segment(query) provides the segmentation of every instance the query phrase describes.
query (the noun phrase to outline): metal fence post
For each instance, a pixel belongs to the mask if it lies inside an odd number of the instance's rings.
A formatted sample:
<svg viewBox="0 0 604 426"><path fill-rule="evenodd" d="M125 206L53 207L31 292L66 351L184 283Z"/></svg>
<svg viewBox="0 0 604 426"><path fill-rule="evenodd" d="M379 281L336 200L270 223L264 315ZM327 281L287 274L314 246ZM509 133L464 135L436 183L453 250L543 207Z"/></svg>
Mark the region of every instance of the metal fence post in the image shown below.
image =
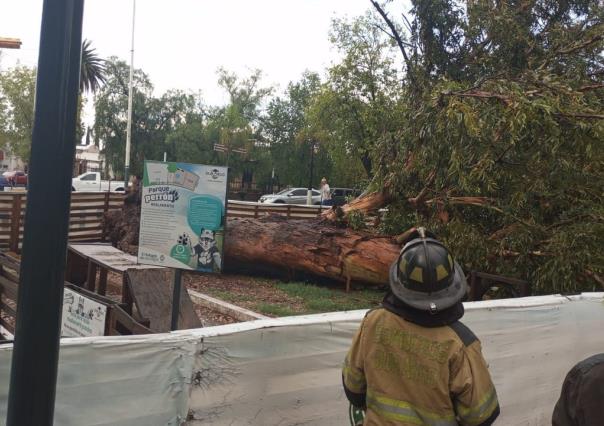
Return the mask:
<svg viewBox="0 0 604 426"><path fill-rule="evenodd" d="M75 149L76 114L78 101L83 9L83 0L44 0L43 7L35 101L35 107L24 236L23 241L17 316L8 402L7 426L40 425L53 425L61 321L64 275L68 233L72 174Z"/></svg>

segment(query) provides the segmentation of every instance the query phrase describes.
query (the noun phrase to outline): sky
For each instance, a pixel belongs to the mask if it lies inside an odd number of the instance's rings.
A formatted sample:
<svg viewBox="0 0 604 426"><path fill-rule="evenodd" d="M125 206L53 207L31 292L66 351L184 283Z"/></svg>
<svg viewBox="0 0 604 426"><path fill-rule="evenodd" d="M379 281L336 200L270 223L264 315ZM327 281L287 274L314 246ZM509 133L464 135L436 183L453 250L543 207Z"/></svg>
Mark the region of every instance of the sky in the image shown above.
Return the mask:
<svg viewBox="0 0 604 426"><path fill-rule="evenodd" d="M221 66L244 76L256 67L264 71L264 84L276 86L278 92L283 90L289 81L296 81L306 69L321 72L339 56L327 40L331 21L335 17L352 17L361 15L371 7L370 0L136 0L136 10L134 66L144 70L150 77L158 94L172 88L201 93L205 103L211 105L227 103L227 96L217 85L216 69ZM132 25L132 0L85 0L83 37L89 39L101 57L117 56L129 62ZM13 0L2 4L0 19L0 36L20 38L23 42L21 50L3 50L0 60L0 68L5 69L19 62L34 67L37 63L42 0Z"/></svg>

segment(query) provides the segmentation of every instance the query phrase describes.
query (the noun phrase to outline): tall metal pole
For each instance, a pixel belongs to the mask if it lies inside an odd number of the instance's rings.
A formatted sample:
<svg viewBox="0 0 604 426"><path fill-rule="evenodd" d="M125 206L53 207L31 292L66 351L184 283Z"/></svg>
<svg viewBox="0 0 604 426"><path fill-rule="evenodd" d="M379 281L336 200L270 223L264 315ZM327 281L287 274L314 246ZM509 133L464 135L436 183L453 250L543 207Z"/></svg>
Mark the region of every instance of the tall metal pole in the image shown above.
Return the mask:
<svg viewBox="0 0 604 426"><path fill-rule="evenodd" d="M312 205L312 188L313 176L314 160L315 140L311 141L311 148L310 167L310 171L308 188L307 193L307 205Z"/></svg>
<svg viewBox="0 0 604 426"><path fill-rule="evenodd" d="M43 7L35 101L35 110L29 172L29 185L24 228L19 291L8 403L7 426L40 425L53 425L62 307L71 189L71 182L76 141L76 115L78 103L83 7L83 0L44 0Z"/></svg>
<svg viewBox="0 0 604 426"><path fill-rule="evenodd" d="M129 182L130 164L131 137L132 135L132 119L133 97L133 74L134 68L133 64L134 56L134 46L135 24L136 0L133 0L132 23L131 48L130 68L129 73L129 84L128 107L127 130L126 145L125 160L124 183L126 190L128 187Z"/></svg>

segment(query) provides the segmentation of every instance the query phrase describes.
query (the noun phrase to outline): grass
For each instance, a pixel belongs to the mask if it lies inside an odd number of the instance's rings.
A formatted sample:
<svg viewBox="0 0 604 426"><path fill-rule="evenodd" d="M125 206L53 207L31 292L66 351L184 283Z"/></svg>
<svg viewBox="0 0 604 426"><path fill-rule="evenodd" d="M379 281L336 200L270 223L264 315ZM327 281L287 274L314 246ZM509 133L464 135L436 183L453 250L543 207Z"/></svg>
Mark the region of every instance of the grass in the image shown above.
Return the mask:
<svg viewBox="0 0 604 426"><path fill-rule="evenodd" d="M249 296L230 292L222 290L214 290L211 292L213 297L217 298L230 303L237 304L237 303L249 300Z"/></svg>
<svg viewBox="0 0 604 426"><path fill-rule="evenodd" d="M271 316L279 317L284 316L290 316L295 315L300 313L293 310L288 307L281 306L277 304L274 304L262 302L257 305L256 310L260 313Z"/></svg>
<svg viewBox="0 0 604 426"><path fill-rule="evenodd" d="M383 297L383 292L375 290L358 290L347 293L340 289L333 289L323 286L319 286L314 284L297 282L285 283L280 282L276 284L277 288L287 294L288 296L300 299L304 314L351 310L366 309L377 306Z"/></svg>
<svg viewBox="0 0 604 426"><path fill-rule="evenodd" d="M249 279L238 280L215 286L209 285L201 290L212 296L225 301L265 315L278 317L350 310L368 309L378 306L384 295L384 290L378 290L370 288L345 292L342 284L324 285L312 282L284 282L272 279L249 277Z"/></svg>

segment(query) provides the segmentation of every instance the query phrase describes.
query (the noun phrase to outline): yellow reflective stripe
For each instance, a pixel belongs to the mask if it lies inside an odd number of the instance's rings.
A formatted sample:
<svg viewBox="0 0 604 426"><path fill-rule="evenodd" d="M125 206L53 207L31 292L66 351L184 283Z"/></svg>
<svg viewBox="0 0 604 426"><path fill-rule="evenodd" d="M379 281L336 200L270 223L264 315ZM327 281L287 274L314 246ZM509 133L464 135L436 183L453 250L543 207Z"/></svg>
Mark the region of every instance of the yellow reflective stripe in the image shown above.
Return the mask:
<svg viewBox="0 0 604 426"><path fill-rule="evenodd" d="M377 415L386 419L397 421L403 421L409 423L420 425L439 426L457 426L457 422L453 413L446 415L441 415L421 409L407 402L393 399L369 391L367 394L367 403L368 409L374 411Z"/></svg>
<svg viewBox="0 0 604 426"><path fill-rule="evenodd" d="M491 390L479 401L475 407L467 407L457 401L456 408L458 414L463 421L465 425L473 426L481 423L491 415L498 405L497 395L495 389L491 386Z"/></svg>

